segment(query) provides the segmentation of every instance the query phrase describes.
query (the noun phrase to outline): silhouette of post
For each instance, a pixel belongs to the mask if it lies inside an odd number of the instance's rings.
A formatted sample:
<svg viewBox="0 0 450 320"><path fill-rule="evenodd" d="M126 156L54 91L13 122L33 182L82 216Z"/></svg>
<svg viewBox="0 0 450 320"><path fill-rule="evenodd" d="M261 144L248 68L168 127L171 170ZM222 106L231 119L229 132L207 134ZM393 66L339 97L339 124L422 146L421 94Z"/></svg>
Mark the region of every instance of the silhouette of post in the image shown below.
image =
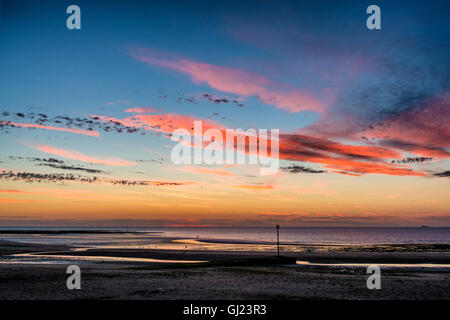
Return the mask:
<svg viewBox="0 0 450 320"><path fill-rule="evenodd" d="M279 258L280 254L279 238L279 233L280 225L277 224L276 226L277 232L277 255Z"/></svg>

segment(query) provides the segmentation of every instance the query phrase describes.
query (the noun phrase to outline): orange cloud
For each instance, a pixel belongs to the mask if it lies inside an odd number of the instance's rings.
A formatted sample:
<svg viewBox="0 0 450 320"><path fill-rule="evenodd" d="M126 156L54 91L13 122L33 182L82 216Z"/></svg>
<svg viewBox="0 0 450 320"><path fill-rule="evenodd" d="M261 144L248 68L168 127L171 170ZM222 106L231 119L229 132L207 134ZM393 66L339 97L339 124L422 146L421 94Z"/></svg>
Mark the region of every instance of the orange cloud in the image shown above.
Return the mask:
<svg viewBox="0 0 450 320"><path fill-rule="evenodd" d="M243 70L198 62L190 60L177 58L167 59L168 53L163 57L159 57L156 53L150 50L141 48L129 50L129 54L136 59L144 63L167 68L189 75L195 83L206 83L212 88L225 92L247 96L257 96L264 104L274 105L278 108L291 112L298 112L306 110L312 110L323 113L326 106L311 94L302 89L288 89L284 90L276 89L272 89L269 87L281 87L280 84L273 83L264 76L248 72Z"/></svg>
<svg viewBox="0 0 450 320"><path fill-rule="evenodd" d="M35 124L23 123L12 122L8 121L3 121L3 119L0 123L2 125L6 125L18 127L33 128L37 128L49 130L53 130L60 131L69 132L73 133L86 135L91 136L95 136L95 137L99 136L99 132L91 130L78 129L64 128L49 126Z"/></svg>
<svg viewBox="0 0 450 320"><path fill-rule="evenodd" d="M92 157L76 151L69 151L64 149L56 148L50 146L40 145L34 148L39 150L50 154L57 155L64 158L78 160L84 162L104 165L111 166L132 166L137 163L118 158L103 159Z"/></svg>
<svg viewBox="0 0 450 320"><path fill-rule="evenodd" d="M279 140L279 158L285 160L311 162L321 164L330 169L336 173L356 176L367 173L372 173L405 176L408 175L425 176L424 173L415 171L405 165L393 164L384 161L388 159L402 159L402 154L395 150L386 147L372 146L350 145L339 143L328 139L318 138L309 135L295 134L281 134ZM151 115L142 114L122 119L118 119L105 116L95 116L103 121L119 123L125 126L138 127L159 132L170 133L179 128L183 128L193 133L193 129L194 121L202 120L203 131L212 128L218 129L224 131L226 127L214 121L201 119L190 116L171 113ZM271 143L272 142L268 141L267 146L270 151Z"/></svg>
<svg viewBox="0 0 450 320"><path fill-rule="evenodd" d="M0 193L30 193L28 192L18 190L2 189L0 189Z"/></svg>
<svg viewBox="0 0 450 320"><path fill-rule="evenodd" d="M286 216L291 215L290 213L278 212L264 212L263 215L278 216Z"/></svg>

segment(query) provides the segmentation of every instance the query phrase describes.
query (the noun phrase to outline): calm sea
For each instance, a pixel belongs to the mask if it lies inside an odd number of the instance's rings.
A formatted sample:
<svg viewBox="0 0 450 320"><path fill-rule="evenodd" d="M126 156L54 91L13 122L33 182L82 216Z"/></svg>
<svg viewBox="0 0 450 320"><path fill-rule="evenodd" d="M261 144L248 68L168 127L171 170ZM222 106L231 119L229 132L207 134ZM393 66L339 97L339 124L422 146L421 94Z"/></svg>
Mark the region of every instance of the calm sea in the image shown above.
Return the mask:
<svg viewBox="0 0 450 320"><path fill-rule="evenodd" d="M51 236L53 235L2 235L1 230L21 230L25 229L44 230L69 230L73 229L80 230L113 230L135 232L155 232L151 237L165 237L188 238L203 240L207 239L228 242L253 242L257 243L264 242L272 243L276 241L276 229L264 227L200 227L190 228L186 227L180 228L28 228L0 228L0 239L25 242L57 244L71 244L119 242L125 243L131 240L127 235L102 235L88 234ZM395 227L386 228L382 227L352 228L325 228L281 227L280 232L280 243L317 244L422 244L441 243L450 244L450 227L411 228ZM147 234L142 234L141 241L145 238Z"/></svg>

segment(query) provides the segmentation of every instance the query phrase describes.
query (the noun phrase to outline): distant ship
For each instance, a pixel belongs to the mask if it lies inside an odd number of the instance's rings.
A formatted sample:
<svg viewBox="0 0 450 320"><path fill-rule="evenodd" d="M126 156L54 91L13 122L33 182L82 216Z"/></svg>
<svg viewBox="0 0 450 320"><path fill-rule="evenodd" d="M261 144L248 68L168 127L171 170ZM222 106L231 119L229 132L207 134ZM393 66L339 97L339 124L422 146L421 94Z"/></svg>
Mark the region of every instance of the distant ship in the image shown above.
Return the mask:
<svg viewBox="0 0 450 320"><path fill-rule="evenodd" d="M421 228L430 228L430 226L424 225L422 225Z"/></svg>

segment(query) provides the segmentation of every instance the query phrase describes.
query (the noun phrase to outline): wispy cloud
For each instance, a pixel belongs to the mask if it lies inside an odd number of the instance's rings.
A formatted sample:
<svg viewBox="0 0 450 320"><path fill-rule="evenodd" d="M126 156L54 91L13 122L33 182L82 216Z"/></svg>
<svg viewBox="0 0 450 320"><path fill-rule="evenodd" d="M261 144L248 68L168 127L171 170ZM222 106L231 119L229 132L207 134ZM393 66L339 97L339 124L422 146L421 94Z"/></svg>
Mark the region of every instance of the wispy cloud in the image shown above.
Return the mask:
<svg viewBox="0 0 450 320"><path fill-rule="evenodd" d="M124 110L124 112L133 113L153 113L158 112L160 111L156 108L150 107L133 107L135 108L131 108Z"/></svg>
<svg viewBox="0 0 450 320"><path fill-rule="evenodd" d="M89 163L105 165L110 166L133 166L137 163L126 160L119 158L114 158L104 159L88 156L80 152L67 150L44 145L39 145L34 148L40 151L51 154L59 156L64 158L76 160Z"/></svg>

